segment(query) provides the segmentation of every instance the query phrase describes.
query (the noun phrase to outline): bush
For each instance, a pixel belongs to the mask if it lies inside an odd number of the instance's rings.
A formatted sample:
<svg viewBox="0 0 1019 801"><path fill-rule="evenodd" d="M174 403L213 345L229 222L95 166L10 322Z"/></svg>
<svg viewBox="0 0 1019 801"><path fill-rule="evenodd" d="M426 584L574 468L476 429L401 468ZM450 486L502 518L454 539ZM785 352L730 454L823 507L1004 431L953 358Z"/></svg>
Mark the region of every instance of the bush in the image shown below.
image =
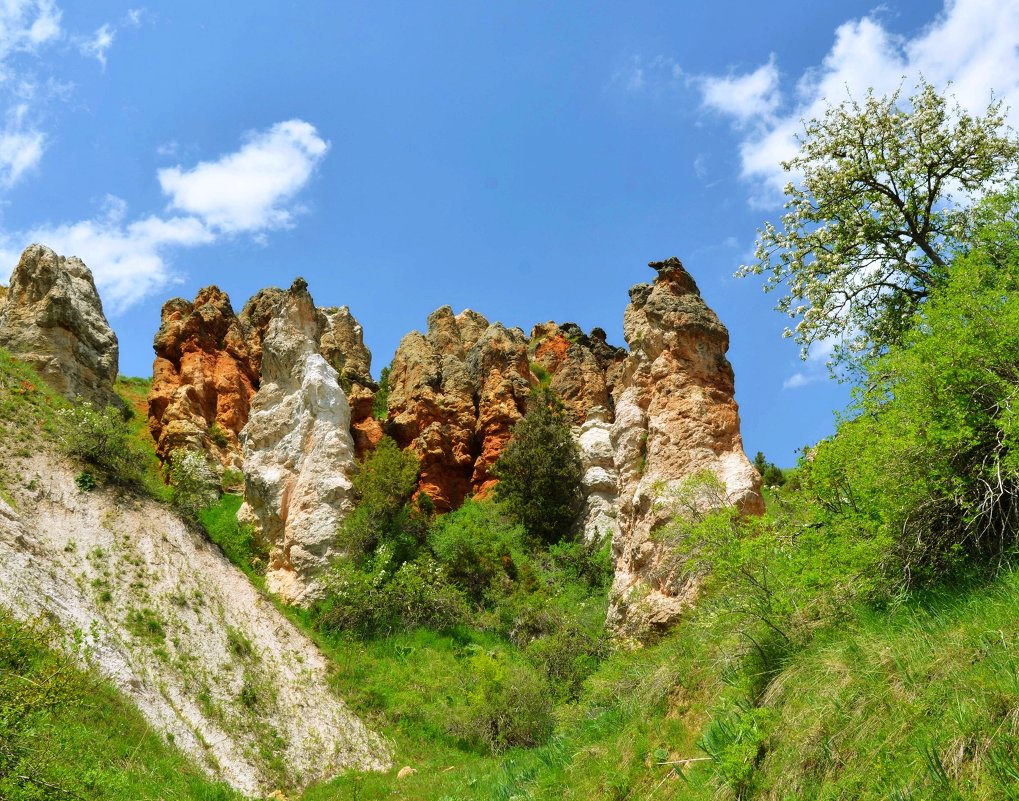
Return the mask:
<svg viewBox="0 0 1019 801"><path fill-rule="evenodd" d="M109 481L125 484L137 482L141 478L144 456L138 452L131 438L131 432L120 411L110 406L100 410L87 401L78 406L58 412L66 427L63 443L66 452L98 468Z"/></svg>
<svg viewBox="0 0 1019 801"><path fill-rule="evenodd" d="M230 443L226 433L218 424L214 422L206 429L206 435L211 442L218 447L224 448Z"/></svg>
<svg viewBox="0 0 1019 801"><path fill-rule="evenodd" d="M215 503L219 496L216 477L204 453L179 447L170 453L167 468L167 477L172 490L171 501L181 514L190 519L196 519L199 511Z"/></svg>
<svg viewBox="0 0 1019 801"><path fill-rule="evenodd" d="M498 753L513 747L532 747L544 743L552 733L554 724L549 686L535 671L525 666L509 662L497 654L491 654L478 650L470 659L471 686L468 690L468 707L456 717L451 726L452 732L467 743L492 753Z"/></svg>
<svg viewBox="0 0 1019 801"><path fill-rule="evenodd" d="M836 436L818 446L812 460L805 463L801 481L826 513L826 521L855 522L862 537L885 537L889 542L888 558L899 573L899 586L906 587L938 581L963 570L994 568L1017 543L1019 519L1019 412L1012 405L1019 378L1019 255L1013 235L1011 250L987 251L977 249L956 259L948 285L933 294L904 343L865 365L865 381Z"/></svg>
<svg viewBox="0 0 1019 801"><path fill-rule="evenodd" d="M437 518L429 529L428 543L435 556L442 564L450 580L463 590L474 602L479 604L495 595L503 595L510 591L512 581L516 579L523 529L508 520L499 506L493 503L468 499L459 509Z"/></svg>
<svg viewBox="0 0 1019 801"><path fill-rule="evenodd" d="M568 580L580 582L593 590L603 590L608 588L614 576L614 566L611 555L611 537L605 536L600 539L595 539L571 542L560 542L549 547L549 554L554 565L565 573Z"/></svg>
<svg viewBox="0 0 1019 801"><path fill-rule="evenodd" d="M377 420L383 421L387 420L390 389L390 383L389 385L391 367L387 366L381 371L378 389L375 394L373 401L372 411L373 415Z"/></svg>
<svg viewBox="0 0 1019 801"><path fill-rule="evenodd" d="M505 502L507 510L532 536L545 543L555 543L565 538L571 530L582 505L581 481L582 471L578 446L573 438L563 405L554 392L546 387L532 392L528 414L514 426L511 440L492 470L499 481L495 489L496 497Z"/></svg>
<svg viewBox="0 0 1019 801"><path fill-rule="evenodd" d="M438 630L448 630L466 621L469 611L463 595L450 585L439 564L427 557L394 566L392 551L385 545L381 545L363 568L348 561L339 561L326 581L326 595L316 608L317 626L327 630L349 632L361 637L370 637L423 626Z"/></svg>
<svg viewBox="0 0 1019 801"><path fill-rule="evenodd" d="M74 481L80 492L88 492L93 490L97 485L95 478L92 473L86 471L82 471L75 475Z"/></svg>
<svg viewBox="0 0 1019 801"><path fill-rule="evenodd" d="M413 558L424 538L427 525L427 514L408 502L416 488L419 466L417 458L413 453L402 451L390 437L383 437L375 451L363 461L353 479L353 488L358 501L355 511L344 521L339 532L340 546L356 558L363 559L373 554L380 545L387 544L397 562L407 561Z"/></svg>
<svg viewBox="0 0 1019 801"><path fill-rule="evenodd" d="M596 634L585 630L574 622L570 622L553 633L533 641L527 648L525 653L530 662L540 669L551 685L556 696L575 700L579 698L585 680L595 669L608 652L607 640L602 633Z"/></svg>

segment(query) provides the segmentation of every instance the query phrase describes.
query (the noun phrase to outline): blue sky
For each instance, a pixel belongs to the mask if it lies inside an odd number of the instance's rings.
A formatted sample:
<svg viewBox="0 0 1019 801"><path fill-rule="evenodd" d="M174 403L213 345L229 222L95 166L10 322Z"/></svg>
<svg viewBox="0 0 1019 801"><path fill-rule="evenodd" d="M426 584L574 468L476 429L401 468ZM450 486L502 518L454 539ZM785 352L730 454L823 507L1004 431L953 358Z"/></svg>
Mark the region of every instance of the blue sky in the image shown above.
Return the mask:
<svg viewBox="0 0 1019 801"><path fill-rule="evenodd" d="M828 434L849 390L825 378L823 351L803 363L759 281L731 276L752 254L756 228L780 213L781 161L802 118L869 86L885 92L922 74L978 111L992 92L1019 107L1019 0L934 2L502 3L198 2L138 3L6 0L0 14L0 256L8 271L31 240L83 258L94 272L121 343L121 372L148 376L161 302L214 282L229 293L237 310L255 290L305 276L318 305L348 305L363 325L376 372L389 361L400 339L443 303L526 329L545 319L603 327L619 345L628 287L654 277L646 262L679 255L728 329L746 449L791 465L794 449Z"/></svg>

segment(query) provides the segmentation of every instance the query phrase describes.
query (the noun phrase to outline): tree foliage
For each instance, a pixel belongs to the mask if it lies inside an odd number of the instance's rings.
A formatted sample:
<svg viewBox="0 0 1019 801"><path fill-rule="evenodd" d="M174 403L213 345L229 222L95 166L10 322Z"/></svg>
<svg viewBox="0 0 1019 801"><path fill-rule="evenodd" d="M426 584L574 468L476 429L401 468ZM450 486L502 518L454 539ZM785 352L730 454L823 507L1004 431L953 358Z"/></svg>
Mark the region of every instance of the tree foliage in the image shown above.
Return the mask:
<svg viewBox="0 0 1019 801"><path fill-rule="evenodd" d="M946 279L950 258L965 239L967 214L954 200L955 193L981 194L996 182L1015 174L1019 146L1007 130L1001 102L992 102L982 116L968 115L923 80L906 104L899 91L879 98L869 91L862 103L853 99L829 108L822 117L807 121L797 156L781 165L800 180L785 187L786 210L777 226L769 222L759 231L754 264L742 266L737 275L766 274L766 291L784 286L789 293L777 303L777 309L800 321L792 332L805 350L819 340L837 339L834 362L852 363L857 354L878 352L901 338L919 304Z"/></svg>
<svg viewBox="0 0 1019 801"><path fill-rule="evenodd" d="M539 388L532 394L529 412L513 429L512 439L495 465L494 473L499 480L495 492L498 499L504 501L509 512L533 536L546 543L553 543L563 539L570 531L579 512L582 501L581 488L582 470L578 446L573 438L563 404L550 388Z"/></svg>
<svg viewBox="0 0 1019 801"><path fill-rule="evenodd" d="M854 518L863 529L888 538L893 543L888 557L897 564L906 585L938 580L962 567L972 569L994 563L1016 547L1019 537L1019 406L1015 397L1019 379L1019 240L1015 214L1019 195L1013 191L982 203L973 217L983 221L972 237L976 245L953 261L948 282L934 290L912 329L883 356L867 361L851 414L832 440L821 444L806 474L807 487L830 513L830 520Z"/></svg>
<svg viewBox="0 0 1019 801"><path fill-rule="evenodd" d="M176 448L170 453L166 471L171 490L171 500L175 507L187 518L196 520L199 512L217 501L218 495L216 476L203 452L184 448Z"/></svg>

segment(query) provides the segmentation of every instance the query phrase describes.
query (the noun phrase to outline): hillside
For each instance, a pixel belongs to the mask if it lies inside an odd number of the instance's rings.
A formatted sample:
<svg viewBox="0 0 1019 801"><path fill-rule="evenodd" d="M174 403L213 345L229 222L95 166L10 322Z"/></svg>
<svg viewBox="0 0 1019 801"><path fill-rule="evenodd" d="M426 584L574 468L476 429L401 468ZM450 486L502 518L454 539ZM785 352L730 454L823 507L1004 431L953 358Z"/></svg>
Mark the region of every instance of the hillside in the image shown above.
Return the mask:
<svg viewBox="0 0 1019 801"><path fill-rule="evenodd" d="M329 688L330 666L317 649L262 596L217 550L165 506L132 489L109 486L83 491L78 469L59 452L59 439L68 433L51 407L61 405L36 375L4 356L0 385L6 412L3 448L5 501L0 502L0 605L20 619L54 621L90 666L132 700L151 725L206 771L251 794L300 785L346 768L382 769L388 767L388 746L366 728ZM37 414L53 431L38 428Z"/></svg>

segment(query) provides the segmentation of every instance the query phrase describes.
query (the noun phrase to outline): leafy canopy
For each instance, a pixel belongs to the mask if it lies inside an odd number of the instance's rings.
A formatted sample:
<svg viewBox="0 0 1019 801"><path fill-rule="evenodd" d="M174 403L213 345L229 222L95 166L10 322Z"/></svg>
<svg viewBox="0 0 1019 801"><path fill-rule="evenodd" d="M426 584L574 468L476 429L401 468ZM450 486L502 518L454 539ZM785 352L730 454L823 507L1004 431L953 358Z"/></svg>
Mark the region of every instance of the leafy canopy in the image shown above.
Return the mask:
<svg viewBox="0 0 1019 801"><path fill-rule="evenodd" d="M954 202L953 193L982 193L995 183L1015 174L1019 146L1006 128L1001 102L991 102L983 116L970 116L923 80L908 103L901 103L901 89L883 98L869 92L862 103L853 99L829 108L821 118L807 121L798 155L781 166L801 179L785 186L786 210L777 226L769 222L758 232L754 264L742 266L736 275L767 275L766 292L784 286L789 292L775 307L798 321L794 331L786 330L806 350L812 342L837 339L832 362L852 364L857 355L880 352L909 329L912 315L934 287L945 282L952 254L966 241L967 213Z"/></svg>
<svg viewBox="0 0 1019 801"><path fill-rule="evenodd" d="M1019 374L1019 189L981 202L973 215L980 223L973 236L974 247L954 259L945 285L935 289L901 342L864 364L864 381L850 410L855 416L841 424L835 437L819 447L807 473L807 487L831 513L830 520L853 518L861 529L881 533L893 543L887 557L901 572L905 585L934 581L961 570L996 564L1019 544L1019 409L1015 400Z"/></svg>

